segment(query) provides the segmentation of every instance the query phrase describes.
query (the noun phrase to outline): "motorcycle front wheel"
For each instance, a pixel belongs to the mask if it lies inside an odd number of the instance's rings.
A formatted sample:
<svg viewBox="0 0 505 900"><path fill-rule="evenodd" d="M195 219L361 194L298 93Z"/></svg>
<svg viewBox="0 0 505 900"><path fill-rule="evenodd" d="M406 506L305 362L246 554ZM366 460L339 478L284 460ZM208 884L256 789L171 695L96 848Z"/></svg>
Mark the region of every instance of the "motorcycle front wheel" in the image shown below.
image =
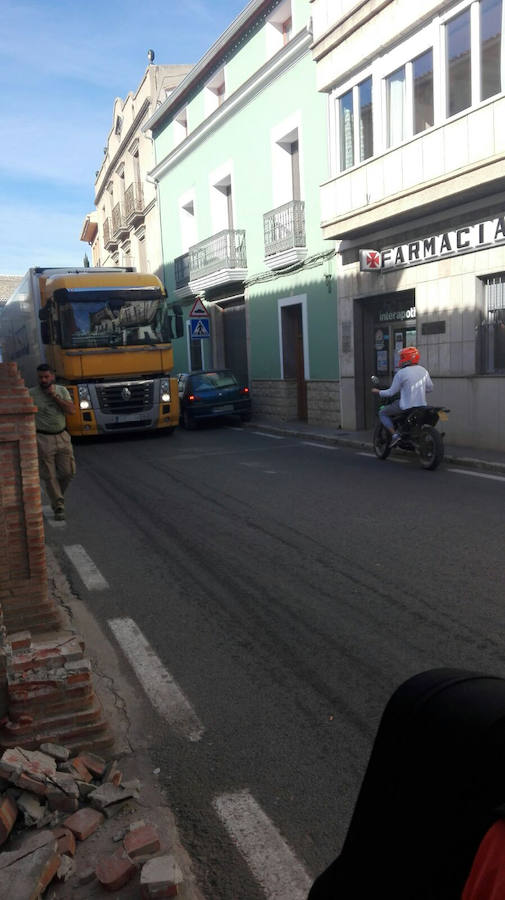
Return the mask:
<svg viewBox="0 0 505 900"><path fill-rule="evenodd" d="M389 455L391 450L389 433L380 422L378 423L375 428L373 435L373 443L374 451L378 459L385 460Z"/></svg>
<svg viewBox="0 0 505 900"><path fill-rule="evenodd" d="M444 456L444 447L442 437L435 428L431 427L422 430L419 444L419 453L421 466L428 470L433 470L438 467Z"/></svg>

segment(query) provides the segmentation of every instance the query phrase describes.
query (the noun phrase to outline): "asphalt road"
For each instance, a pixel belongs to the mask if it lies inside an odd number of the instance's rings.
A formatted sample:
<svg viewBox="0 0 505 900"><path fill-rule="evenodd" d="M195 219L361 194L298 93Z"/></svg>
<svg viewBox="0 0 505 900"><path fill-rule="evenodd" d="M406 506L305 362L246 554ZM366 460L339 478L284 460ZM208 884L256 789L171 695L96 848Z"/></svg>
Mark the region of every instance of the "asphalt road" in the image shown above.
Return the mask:
<svg viewBox="0 0 505 900"><path fill-rule="evenodd" d="M342 843L382 709L392 690L408 676L433 666L457 666L505 675L504 604L504 559L505 479L465 475L444 467L433 473L421 470L415 462L380 462L355 450L318 446L291 438L276 439L247 428L212 427L193 432L82 443L76 447L78 475L68 492L66 527L46 531L74 587L106 630L111 619L132 618L187 699L204 729L201 739L189 740L153 711L151 732L146 737L180 828L182 840L195 863L204 894L224 900L263 900L269 894L237 848L216 808L216 797L247 790L312 878L333 859ZM109 585L105 590L87 589L63 547L81 545ZM138 704L150 703L139 682Z"/></svg>

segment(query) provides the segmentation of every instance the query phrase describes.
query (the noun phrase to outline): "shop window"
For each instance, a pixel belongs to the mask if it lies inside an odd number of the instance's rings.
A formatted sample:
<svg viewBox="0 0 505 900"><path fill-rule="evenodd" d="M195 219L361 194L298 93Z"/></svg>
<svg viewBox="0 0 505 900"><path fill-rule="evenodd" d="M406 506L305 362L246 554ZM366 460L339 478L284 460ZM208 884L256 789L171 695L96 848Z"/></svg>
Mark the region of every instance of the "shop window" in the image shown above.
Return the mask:
<svg viewBox="0 0 505 900"><path fill-rule="evenodd" d="M494 374L505 374L505 273L484 280L485 317L482 323L481 332L482 367L483 373Z"/></svg>

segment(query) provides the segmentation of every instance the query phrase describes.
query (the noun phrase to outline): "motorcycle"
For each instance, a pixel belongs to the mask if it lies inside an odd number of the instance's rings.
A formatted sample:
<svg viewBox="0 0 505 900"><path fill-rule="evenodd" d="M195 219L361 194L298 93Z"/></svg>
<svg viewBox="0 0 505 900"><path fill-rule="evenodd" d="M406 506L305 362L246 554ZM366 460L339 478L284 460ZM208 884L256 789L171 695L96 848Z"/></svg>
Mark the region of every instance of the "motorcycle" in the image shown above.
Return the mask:
<svg viewBox="0 0 505 900"><path fill-rule="evenodd" d="M395 447L403 450L415 452L418 456L420 464L424 469L433 470L438 467L444 456L444 432L439 432L436 428L437 422L446 420L450 410L444 407L426 406L408 408L401 416L394 418L396 428L401 437ZM373 448L378 459L385 460L391 452L391 435L378 418L373 434ZM377 376L372 376L372 384L376 387L380 384ZM378 411L394 399L389 397L386 402L381 403Z"/></svg>

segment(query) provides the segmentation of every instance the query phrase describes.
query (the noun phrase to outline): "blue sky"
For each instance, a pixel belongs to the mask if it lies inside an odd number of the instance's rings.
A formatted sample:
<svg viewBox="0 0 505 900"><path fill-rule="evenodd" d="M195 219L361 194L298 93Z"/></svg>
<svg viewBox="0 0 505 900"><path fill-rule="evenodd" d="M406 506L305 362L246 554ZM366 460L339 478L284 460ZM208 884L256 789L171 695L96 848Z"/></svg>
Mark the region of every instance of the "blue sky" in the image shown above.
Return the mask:
<svg viewBox="0 0 505 900"><path fill-rule="evenodd" d="M22 275L32 265L81 265L88 245L78 241L85 215L94 209L94 180L111 125L114 99L136 89L148 63L147 50L155 49L155 63L196 63L245 6L247 0L89 0L83 5L74 0L3 0L0 35L0 118L3 138L0 153L0 274Z"/></svg>

